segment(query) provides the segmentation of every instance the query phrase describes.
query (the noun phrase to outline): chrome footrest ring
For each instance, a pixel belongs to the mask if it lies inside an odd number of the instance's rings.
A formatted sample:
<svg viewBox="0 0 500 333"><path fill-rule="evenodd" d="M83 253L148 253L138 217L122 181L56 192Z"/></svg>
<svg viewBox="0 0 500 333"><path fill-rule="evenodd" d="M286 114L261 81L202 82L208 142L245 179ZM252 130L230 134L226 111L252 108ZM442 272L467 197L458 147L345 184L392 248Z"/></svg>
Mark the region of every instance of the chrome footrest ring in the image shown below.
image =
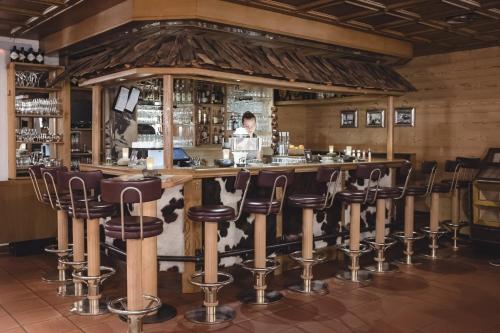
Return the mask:
<svg viewBox="0 0 500 333"><path fill-rule="evenodd" d="M217 275L218 281L213 283L207 283L203 281L204 279L205 273L206 272L202 271L201 272L197 272L191 275L190 282L192 284L198 286L202 288L220 288L233 282L234 280L233 276L231 274L223 272L217 272Z"/></svg>
<svg viewBox="0 0 500 333"><path fill-rule="evenodd" d="M72 258L72 255L67 255L69 256L60 257L58 260L59 263L70 266L85 266L87 265L87 261L73 261L69 259Z"/></svg>
<svg viewBox="0 0 500 333"><path fill-rule="evenodd" d="M408 237L405 235L404 231L400 231L402 232L395 232L391 235L402 242L410 240L410 241L414 241L423 239L425 236L424 234L416 232L412 232L412 236Z"/></svg>
<svg viewBox="0 0 500 333"><path fill-rule="evenodd" d="M161 300L157 297L149 295L143 295L143 299L151 301L144 309L140 310L127 310L127 297L123 297L109 301L107 307L110 312L117 314L121 316L144 316L148 314L156 311L160 309L161 305Z"/></svg>
<svg viewBox="0 0 500 333"><path fill-rule="evenodd" d="M50 245L45 247L44 250L45 252L55 254L63 254L68 255L72 252L72 248L68 245L68 248L63 250L64 249L58 249L58 245L56 244L52 244Z"/></svg>
<svg viewBox="0 0 500 333"><path fill-rule="evenodd" d="M86 267L82 268L81 270L75 271L72 274L74 280L78 280L82 282L87 283L90 281L98 281L96 282L100 283L104 282L107 279L112 276L117 272L114 268L105 266L100 266L100 275L98 276L88 276L88 274L84 274L84 272L88 272L88 268Z"/></svg>
<svg viewBox="0 0 500 333"><path fill-rule="evenodd" d="M384 242L385 243L380 243L376 242L374 237L364 238L363 242L367 243L368 245L374 249L377 249L382 246L384 251L388 248L392 246L398 242L394 239L390 237L385 237Z"/></svg>
<svg viewBox="0 0 500 333"><path fill-rule="evenodd" d="M336 246L336 247L347 255L350 256L355 252L359 255L361 255L372 251L372 248L366 244L360 243L360 247L359 250L355 251L352 251L349 246L348 244L341 244Z"/></svg>
<svg viewBox="0 0 500 333"><path fill-rule="evenodd" d="M441 221L441 225L443 225L447 228L451 230L458 228L462 228L468 225L468 222L463 221L457 222L459 223L454 223L450 220L446 220L442 222Z"/></svg>
<svg viewBox="0 0 500 333"><path fill-rule="evenodd" d="M306 259L302 257L302 251L295 251L297 252L290 253L289 256L291 259L297 262L302 265L306 264L310 264L315 265L319 263L324 262L326 259L326 255L322 254L323 253L318 253L315 251L313 251L313 258L311 259Z"/></svg>
<svg viewBox="0 0 500 333"><path fill-rule="evenodd" d="M254 273L265 273L267 274L277 269L280 265L275 259L266 259L266 267L264 268L258 268L254 267L254 260L247 260L242 262L241 265L244 269L248 270Z"/></svg>
<svg viewBox="0 0 500 333"><path fill-rule="evenodd" d="M420 232L421 231L426 234L430 235L434 234L437 235L438 238L450 232L449 230L441 227L439 227L437 231L431 231L429 226L425 226L425 227L420 228Z"/></svg>

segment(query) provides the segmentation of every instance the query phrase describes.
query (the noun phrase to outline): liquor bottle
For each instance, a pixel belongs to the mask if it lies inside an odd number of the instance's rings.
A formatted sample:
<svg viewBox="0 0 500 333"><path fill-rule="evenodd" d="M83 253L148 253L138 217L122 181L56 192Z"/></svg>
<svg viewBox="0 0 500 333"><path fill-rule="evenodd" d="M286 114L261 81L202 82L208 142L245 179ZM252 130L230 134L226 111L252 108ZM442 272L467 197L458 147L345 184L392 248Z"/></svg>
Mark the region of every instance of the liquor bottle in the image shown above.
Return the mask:
<svg viewBox="0 0 500 333"><path fill-rule="evenodd" d="M29 48L27 54L26 58L27 62L32 63L34 63L36 58L35 54L34 53L33 48Z"/></svg>
<svg viewBox="0 0 500 333"><path fill-rule="evenodd" d="M231 127L234 132L237 129L238 123L237 119L233 116L232 121L232 125Z"/></svg>
<svg viewBox="0 0 500 333"><path fill-rule="evenodd" d="M10 59L13 63L14 62L18 61L19 57L19 53L16 46L13 46L10 51Z"/></svg>
<svg viewBox="0 0 500 333"><path fill-rule="evenodd" d="M181 97L180 90L179 80L176 80L174 88L174 103L179 103L181 101Z"/></svg>
<svg viewBox="0 0 500 333"><path fill-rule="evenodd" d="M18 57L19 62L25 62L26 58L26 50L25 52L24 47L21 47L21 50L19 52L19 59Z"/></svg>
<svg viewBox="0 0 500 333"><path fill-rule="evenodd" d="M42 50L40 49L39 48L36 56L36 62L39 64L43 64L45 59L44 58L44 54Z"/></svg>
<svg viewBox="0 0 500 333"><path fill-rule="evenodd" d="M184 85L185 80L180 80L180 103L186 103L186 98L185 83Z"/></svg>
<svg viewBox="0 0 500 333"><path fill-rule="evenodd" d="M186 102L189 104L193 103L192 102L192 95L191 82L190 80L186 80Z"/></svg>

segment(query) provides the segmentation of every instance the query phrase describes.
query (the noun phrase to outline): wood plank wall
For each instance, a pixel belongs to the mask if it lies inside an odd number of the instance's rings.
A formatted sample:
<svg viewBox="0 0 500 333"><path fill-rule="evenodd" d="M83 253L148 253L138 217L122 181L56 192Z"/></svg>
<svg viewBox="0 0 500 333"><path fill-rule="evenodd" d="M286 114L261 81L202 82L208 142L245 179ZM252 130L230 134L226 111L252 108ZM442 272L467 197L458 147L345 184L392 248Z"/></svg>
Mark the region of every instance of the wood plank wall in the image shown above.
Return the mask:
<svg viewBox="0 0 500 333"><path fill-rule="evenodd" d="M415 58L407 64L396 69L417 87L418 91L395 99L395 107L404 106L416 106L416 126L412 128L395 127L395 152L416 153L417 161L425 159L436 159L441 163L447 159L453 159L457 156L484 156L488 147L500 147L500 46L482 49L421 57ZM364 150L369 147L374 151L385 151L386 128L366 128L366 109L371 107L387 109L387 97L377 101L354 104L314 106L280 106L278 112L280 130L291 131L291 144L303 144L312 149L328 149L328 144L334 144L337 149L342 149L348 144ZM358 115L359 127L355 129L340 129L340 109L355 108L359 110Z"/></svg>

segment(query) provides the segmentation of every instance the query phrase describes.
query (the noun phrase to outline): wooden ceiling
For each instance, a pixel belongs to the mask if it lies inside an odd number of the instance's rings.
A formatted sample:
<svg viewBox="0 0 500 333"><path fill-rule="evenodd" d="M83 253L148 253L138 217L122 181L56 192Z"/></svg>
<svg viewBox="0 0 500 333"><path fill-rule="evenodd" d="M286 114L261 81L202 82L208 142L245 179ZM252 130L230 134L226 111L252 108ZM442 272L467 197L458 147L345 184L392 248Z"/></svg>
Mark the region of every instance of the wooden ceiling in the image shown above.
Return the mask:
<svg viewBox="0 0 500 333"><path fill-rule="evenodd" d="M19 37L37 39L68 26L108 8L125 0L17 0L0 0L0 36Z"/></svg>
<svg viewBox="0 0 500 333"><path fill-rule="evenodd" d="M412 42L415 47L415 55L421 55L500 45L500 1L485 0L349 0L225 0L231 2L256 7L338 25L346 26Z"/></svg>

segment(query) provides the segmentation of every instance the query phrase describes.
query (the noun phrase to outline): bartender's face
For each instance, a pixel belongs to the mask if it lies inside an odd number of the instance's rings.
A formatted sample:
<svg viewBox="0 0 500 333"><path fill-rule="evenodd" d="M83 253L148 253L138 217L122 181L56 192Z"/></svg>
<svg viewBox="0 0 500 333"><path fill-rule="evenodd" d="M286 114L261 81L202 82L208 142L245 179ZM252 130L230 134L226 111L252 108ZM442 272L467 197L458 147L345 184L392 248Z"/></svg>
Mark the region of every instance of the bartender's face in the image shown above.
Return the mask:
<svg viewBox="0 0 500 333"><path fill-rule="evenodd" d="M243 122L243 126L247 131L250 136L251 137L252 137L256 129L256 119L254 118L252 119L245 119Z"/></svg>

